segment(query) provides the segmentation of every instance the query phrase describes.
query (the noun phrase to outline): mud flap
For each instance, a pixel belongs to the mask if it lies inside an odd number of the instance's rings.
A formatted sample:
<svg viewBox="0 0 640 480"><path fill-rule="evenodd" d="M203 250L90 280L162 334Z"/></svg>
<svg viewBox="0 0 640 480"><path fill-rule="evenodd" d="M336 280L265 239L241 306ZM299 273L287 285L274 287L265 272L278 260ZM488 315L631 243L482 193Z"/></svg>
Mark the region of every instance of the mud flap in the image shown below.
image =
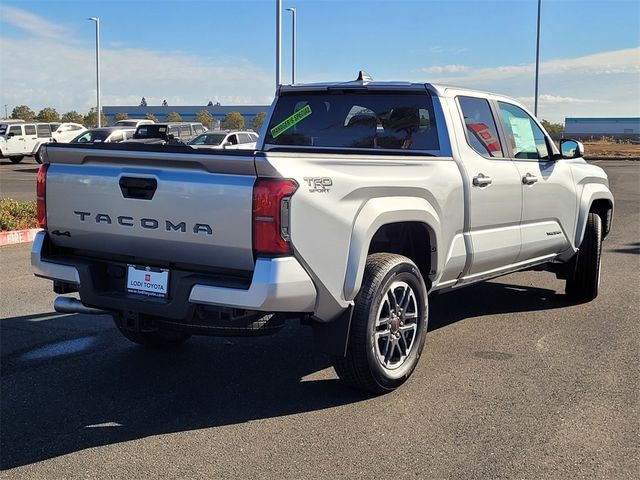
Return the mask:
<svg viewBox="0 0 640 480"><path fill-rule="evenodd" d="M351 319L353 311L353 305L348 305L350 306L334 320L330 322L321 322L313 321L312 324L314 343L317 350L331 355L345 357L348 343Z"/></svg>

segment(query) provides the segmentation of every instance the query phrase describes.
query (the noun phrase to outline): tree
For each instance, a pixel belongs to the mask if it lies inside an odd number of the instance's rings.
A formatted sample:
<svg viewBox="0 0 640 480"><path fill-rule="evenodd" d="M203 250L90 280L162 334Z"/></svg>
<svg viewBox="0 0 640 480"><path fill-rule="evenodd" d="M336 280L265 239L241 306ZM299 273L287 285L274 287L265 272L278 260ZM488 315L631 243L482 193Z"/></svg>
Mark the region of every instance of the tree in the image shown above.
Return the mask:
<svg viewBox="0 0 640 480"><path fill-rule="evenodd" d="M158 118L152 113L147 113L144 119L151 120L154 122L158 122Z"/></svg>
<svg viewBox="0 0 640 480"><path fill-rule="evenodd" d="M37 121L45 123L60 122L60 116L54 108L50 107L45 107L40 111L36 117Z"/></svg>
<svg viewBox="0 0 640 480"><path fill-rule="evenodd" d="M244 126L244 117L238 112L229 112L224 118L221 123L222 129L235 130L241 130Z"/></svg>
<svg viewBox="0 0 640 480"><path fill-rule="evenodd" d="M168 103L166 99L164 99L162 103L162 106L168 106Z"/></svg>
<svg viewBox="0 0 640 480"><path fill-rule="evenodd" d="M206 110L202 110L197 113L195 117L195 121L201 123L205 126L209 128L212 128L213 117L210 112Z"/></svg>
<svg viewBox="0 0 640 480"><path fill-rule="evenodd" d="M182 117L176 112L171 112L166 116L165 121L168 122L178 122L182 121Z"/></svg>
<svg viewBox="0 0 640 480"><path fill-rule="evenodd" d="M208 106L213 106L213 103L210 99L207 105Z"/></svg>
<svg viewBox="0 0 640 480"><path fill-rule="evenodd" d="M216 102L214 106L221 106L221 103L220 102Z"/></svg>
<svg viewBox="0 0 640 480"><path fill-rule="evenodd" d="M255 115L251 121L251 126L254 131L258 132L260 129L264 121L266 116L266 112L259 112L259 113Z"/></svg>
<svg viewBox="0 0 640 480"><path fill-rule="evenodd" d="M94 107L90 109L87 115L84 116L83 123L86 127L91 128L97 128L97 117L96 108ZM101 126L106 126L108 122L107 117L101 112Z"/></svg>
<svg viewBox="0 0 640 480"><path fill-rule="evenodd" d="M114 122L121 121L119 120L124 120L128 119L128 114L125 112L118 112L114 117Z"/></svg>
<svg viewBox="0 0 640 480"><path fill-rule="evenodd" d="M67 122L83 124L84 120L84 118L81 114L74 110L64 113L61 117L61 122Z"/></svg>
<svg viewBox="0 0 640 480"><path fill-rule="evenodd" d="M148 107L147 102L145 97L142 97L141 101L139 106L144 107Z"/></svg>
<svg viewBox="0 0 640 480"><path fill-rule="evenodd" d="M564 131L564 125L561 123L552 123L548 121L543 119L541 122L542 125L549 134L553 136L560 135L562 135Z"/></svg>
<svg viewBox="0 0 640 480"><path fill-rule="evenodd" d="M21 119L27 121L27 122L35 120L35 112L25 105L16 106L12 111L11 119Z"/></svg>

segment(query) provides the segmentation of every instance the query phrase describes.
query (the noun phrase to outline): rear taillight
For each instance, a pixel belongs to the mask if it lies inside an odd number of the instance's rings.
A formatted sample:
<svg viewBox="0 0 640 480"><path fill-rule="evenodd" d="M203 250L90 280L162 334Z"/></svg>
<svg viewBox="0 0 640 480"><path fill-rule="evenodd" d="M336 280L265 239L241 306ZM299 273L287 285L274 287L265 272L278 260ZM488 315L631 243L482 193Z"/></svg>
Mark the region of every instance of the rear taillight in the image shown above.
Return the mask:
<svg viewBox="0 0 640 480"><path fill-rule="evenodd" d="M37 175L36 191L37 205L37 220L39 228L47 229L46 208L46 177L49 164L44 164L39 167Z"/></svg>
<svg viewBox="0 0 640 480"><path fill-rule="evenodd" d="M291 197L298 187L297 183L292 180L258 178L253 189L253 247L255 255L286 255L291 253L289 219L290 201Z"/></svg>

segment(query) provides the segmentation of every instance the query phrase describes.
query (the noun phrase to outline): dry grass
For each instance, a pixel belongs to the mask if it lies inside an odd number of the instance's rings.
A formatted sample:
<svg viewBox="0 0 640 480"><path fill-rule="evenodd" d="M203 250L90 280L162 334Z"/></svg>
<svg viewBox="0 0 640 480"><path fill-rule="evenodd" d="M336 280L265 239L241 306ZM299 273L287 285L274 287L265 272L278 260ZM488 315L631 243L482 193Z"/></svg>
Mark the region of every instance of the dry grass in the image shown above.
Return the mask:
<svg viewBox="0 0 640 480"><path fill-rule="evenodd" d="M640 144L620 143L605 139L601 140L586 142L584 143L585 149L585 157L587 158L640 158Z"/></svg>

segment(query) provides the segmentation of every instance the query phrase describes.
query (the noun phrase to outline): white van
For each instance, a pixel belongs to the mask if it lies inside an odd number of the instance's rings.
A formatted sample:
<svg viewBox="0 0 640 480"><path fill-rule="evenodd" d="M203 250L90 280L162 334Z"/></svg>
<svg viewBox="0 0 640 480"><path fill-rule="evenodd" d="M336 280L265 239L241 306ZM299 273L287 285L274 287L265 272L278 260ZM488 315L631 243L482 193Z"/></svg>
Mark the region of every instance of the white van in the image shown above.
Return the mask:
<svg viewBox="0 0 640 480"><path fill-rule="evenodd" d="M19 163L26 156L35 156L37 162L42 163L39 153L41 145L50 142L55 141L52 135L51 125L48 123L8 123L0 122L0 157L9 158L12 163Z"/></svg>

